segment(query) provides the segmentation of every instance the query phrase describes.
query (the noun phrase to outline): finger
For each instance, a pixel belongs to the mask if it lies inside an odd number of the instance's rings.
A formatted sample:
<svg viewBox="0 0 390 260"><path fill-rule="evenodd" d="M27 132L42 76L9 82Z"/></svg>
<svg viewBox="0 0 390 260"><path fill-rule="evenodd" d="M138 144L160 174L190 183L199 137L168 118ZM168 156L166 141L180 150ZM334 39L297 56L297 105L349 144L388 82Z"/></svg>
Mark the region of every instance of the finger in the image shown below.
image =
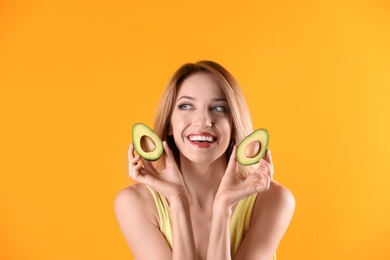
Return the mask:
<svg viewBox="0 0 390 260"><path fill-rule="evenodd" d="M273 164L271 150L269 149L268 148L265 156L263 159L266 161L273 167Z"/></svg>
<svg viewBox="0 0 390 260"><path fill-rule="evenodd" d="M138 155L134 157L130 157L129 159L131 160L129 160L128 165L129 174L130 176L133 171L133 169L136 165L141 164L142 167L142 164L138 161L140 160L140 156Z"/></svg>
<svg viewBox="0 0 390 260"><path fill-rule="evenodd" d="M140 159L142 162L145 169L149 170L153 168L151 161L148 160L142 157Z"/></svg>
<svg viewBox="0 0 390 260"><path fill-rule="evenodd" d="M172 167L177 168L177 166L173 155L172 152L169 147L166 141L163 141L163 144L165 156L165 161L167 169Z"/></svg>
<svg viewBox="0 0 390 260"><path fill-rule="evenodd" d="M132 143L131 143L128 150L128 159L129 161L133 159L134 157L134 147Z"/></svg>
<svg viewBox="0 0 390 260"><path fill-rule="evenodd" d="M142 183L146 185L151 187L153 190L155 186L156 188L156 182L161 183L154 175L144 169L141 162L139 162L133 169L132 173L131 174L132 179L138 182L138 183Z"/></svg>
<svg viewBox="0 0 390 260"><path fill-rule="evenodd" d="M153 174L157 174L157 172L152 163L152 162L143 158L141 158L141 160L144 166L144 169Z"/></svg>
<svg viewBox="0 0 390 260"><path fill-rule="evenodd" d="M260 166L256 169L254 173L256 173L258 175L265 174L271 178L273 178L273 175L271 166L268 162L263 159L261 159L260 162Z"/></svg>
<svg viewBox="0 0 390 260"><path fill-rule="evenodd" d="M251 180L253 187L256 191L257 192L262 192L268 189L269 189L271 180L269 176L264 173L260 173L255 175L258 177L252 177L252 180Z"/></svg>
<svg viewBox="0 0 390 260"><path fill-rule="evenodd" d="M264 173L261 173L260 176L261 177L260 181L260 185L263 190L268 190L270 188L271 178L270 176Z"/></svg>
<svg viewBox="0 0 390 260"><path fill-rule="evenodd" d="M237 172L238 166L237 160L236 157L237 145L234 145L233 150L230 157L226 171L226 173L231 174L235 174Z"/></svg>
<svg viewBox="0 0 390 260"><path fill-rule="evenodd" d="M242 184L242 188L236 190L237 194L236 196L241 199L262 191L265 190L262 178L259 174L251 174L247 176L245 180Z"/></svg>
<svg viewBox="0 0 390 260"><path fill-rule="evenodd" d="M129 164L135 164L139 161L140 161L141 158L140 155L135 155L137 156L133 156L131 159L130 157Z"/></svg>
<svg viewBox="0 0 390 260"><path fill-rule="evenodd" d="M131 167L129 163L129 176L134 180L138 180L138 176L140 175L140 170L142 167L142 163L140 162L135 163L137 164L132 164Z"/></svg>

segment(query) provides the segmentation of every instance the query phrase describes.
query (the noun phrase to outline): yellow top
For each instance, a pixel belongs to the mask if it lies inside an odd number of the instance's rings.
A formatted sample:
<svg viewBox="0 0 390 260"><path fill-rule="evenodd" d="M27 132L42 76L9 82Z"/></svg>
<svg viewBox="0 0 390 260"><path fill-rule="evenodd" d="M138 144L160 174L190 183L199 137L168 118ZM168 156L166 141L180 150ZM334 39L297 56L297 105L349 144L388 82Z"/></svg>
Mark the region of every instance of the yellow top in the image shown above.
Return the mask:
<svg viewBox="0 0 390 260"><path fill-rule="evenodd" d="M249 229L253 208L257 197L257 193L251 196L244 199L239 202L233 214L230 222L231 254L233 257L235 255L241 243L246 232ZM159 216L160 226L160 230L165 238L171 249L172 247L172 226L169 205L165 197L148 187L154 198L158 212ZM276 255L274 255L274 260L276 259Z"/></svg>

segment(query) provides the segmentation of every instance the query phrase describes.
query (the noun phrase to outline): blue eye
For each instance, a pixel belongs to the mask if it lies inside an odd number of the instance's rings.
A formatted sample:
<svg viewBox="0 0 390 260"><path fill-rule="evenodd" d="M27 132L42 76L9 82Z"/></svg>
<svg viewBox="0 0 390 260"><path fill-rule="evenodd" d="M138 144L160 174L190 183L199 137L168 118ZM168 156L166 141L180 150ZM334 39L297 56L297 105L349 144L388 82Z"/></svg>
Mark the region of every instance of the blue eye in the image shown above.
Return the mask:
<svg viewBox="0 0 390 260"><path fill-rule="evenodd" d="M189 104L180 104L182 105L178 105L178 108L181 110L192 110L193 108L193 106Z"/></svg>

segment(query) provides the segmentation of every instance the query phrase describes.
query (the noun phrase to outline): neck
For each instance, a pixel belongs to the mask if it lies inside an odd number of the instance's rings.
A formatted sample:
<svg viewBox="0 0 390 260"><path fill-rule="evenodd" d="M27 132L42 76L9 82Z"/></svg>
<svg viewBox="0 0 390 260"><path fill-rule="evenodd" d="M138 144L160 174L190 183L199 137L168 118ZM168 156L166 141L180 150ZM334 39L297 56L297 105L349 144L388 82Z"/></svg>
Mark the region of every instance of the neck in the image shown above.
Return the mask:
<svg viewBox="0 0 390 260"><path fill-rule="evenodd" d="M225 172L227 165L225 158L222 157L217 160L211 163L207 164L202 164L194 163L190 161L185 158L181 158L181 171L189 196L190 201L193 205L197 205L201 207L206 207L212 205L219 186L221 180Z"/></svg>

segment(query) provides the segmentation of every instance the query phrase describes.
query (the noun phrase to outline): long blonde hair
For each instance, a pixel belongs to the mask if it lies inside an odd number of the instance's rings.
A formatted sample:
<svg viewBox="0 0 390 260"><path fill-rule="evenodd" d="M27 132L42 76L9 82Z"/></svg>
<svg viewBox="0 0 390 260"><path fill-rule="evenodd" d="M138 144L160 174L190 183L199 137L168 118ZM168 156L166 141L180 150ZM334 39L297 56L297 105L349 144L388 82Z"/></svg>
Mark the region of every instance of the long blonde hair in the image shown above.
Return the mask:
<svg viewBox="0 0 390 260"><path fill-rule="evenodd" d="M237 82L230 72L219 64L215 62L207 60L203 60L195 63L188 63L183 65L174 73L162 95L159 106L158 106L154 123L154 130L162 140L166 140L174 155L177 165L180 166L179 152L174 142L173 137L168 135L172 113L177 96L178 90L184 80L191 75L197 73L206 73L215 79L223 90L226 96L232 121L232 136L231 144L226 152L226 157L228 161L232 151L233 144L238 144L248 135L253 131L253 128L249 111L245 98ZM158 161L156 165L159 170L165 168L165 160L163 158ZM251 167L240 167L239 171L243 174L247 174L252 171Z"/></svg>

